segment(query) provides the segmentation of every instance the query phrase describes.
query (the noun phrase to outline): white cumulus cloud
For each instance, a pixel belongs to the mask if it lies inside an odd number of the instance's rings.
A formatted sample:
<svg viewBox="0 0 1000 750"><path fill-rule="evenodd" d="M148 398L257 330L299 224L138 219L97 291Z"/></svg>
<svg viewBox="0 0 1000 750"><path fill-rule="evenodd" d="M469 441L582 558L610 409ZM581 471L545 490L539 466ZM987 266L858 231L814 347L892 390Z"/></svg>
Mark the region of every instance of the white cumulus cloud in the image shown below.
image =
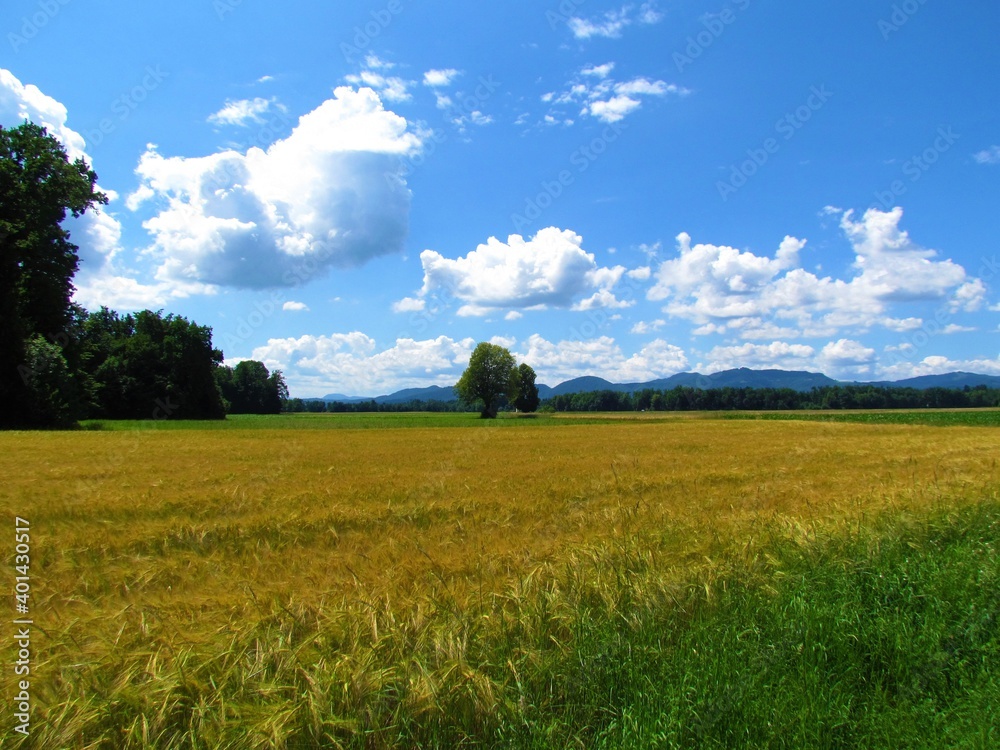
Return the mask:
<svg viewBox="0 0 1000 750"><path fill-rule="evenodd" d="M424 340L399 338L388 348L380 349L376 341L360 331L319 336L307 335L296 338L271 339L265 344L254 349L250 358L265 362L269 370L282 369L293 395L321 396L331 392L340 392L348 395L377 396L408 387L443 386L454 385L467 365L476 341L470 338L455 340L445 336Z"/></svg>
<svg viewBox="0 0 1000 750"><path fill-rule="evenodd" d="M791 344L780 341L775 341L769 344L755 344L747 343L740 345L714 347L708 354L709 363L698 370L709 373L744 367L759 369L807 370L815 367L814 358L815 350L812 346L801 344Z"/></svg>
<svg viewBox="0 0 1000 750"><path fill-rule="evenodd" d="M156 273L158 281L182 284L196 283L251 288L290 286L302 283L328 268L357 266L374 257L400 251L407 231L410 194L403 179L403 157L421 149L421 135L411 131L405 118L385 109L373 89L336 88L333 97L302 117L290 135L264 150L254 147L245 152L227 151L201 157L164 156L152 145L142 157L136 171L141 183L128 202L134 210L152 202L157 212L143 223L154 239L147 253L161 263Z"/></svg>
<svg viewBox="0 0 1000 750"><path fill-rule="evenodd" d="M444 291L463 304L458 313L462 315L484 315L503 310L540 309L550 307L584 309L625 306L611 292L625 271L625 267L603 268L598 266L593 255L582 248L582 237L571 231L548 227L526 240L521 235L512 235L504 242L492 237L465 256L451 259L434 250L424 250L420 255L425 281L419 293L420 298Z"/></svg>
<svg viewBox="0 0 1000 750"><path fill-rule="evenodd" d="M621 37L623 30L635 23L642 25L649 25L659 23L665 15L660 12L654 2L645 2L637 9L632 5L625 5L619 10L612 10L588 19L576 16L571 17L567 22L569 28L577 39L586 40L597 37L616 39Z"/></svg>
<svg viewBox="0 0 1000 750"><path fill-rule="evenodd" d="M388 76L379 71L387 71L396 66L392 63L382 60L373 54L368 54L365 59L363 70L358 74L350 74L344 77L346 81L356 87L369 87L376 91L383 100L394 102L402 102L409 101L412 97L408 90L411 82L396 76Z"/></svg>
<svg viewBox="0 0 1000 750"><path fill-rule="evenodd" d="M425 72L423 76L423 82L425 86L432 87L442 87L449 86L460 73L458 70L450 68L448 69L432 69Z"/></svg>
<svg viewBox="0 0 1000 750"><path fill-rule="evenodd" d="M640 321L634 324L630 330L630 333L644 335L658 330L666 325L666 321L662 319L658 319L653 321Z"/></svg>
<svg viewBox="0 0 1000 750"><path fill-rule="evenodd" d="M608 123L616 123L642 106L642 97L685 96L691 92L683 87L660 80L651 80L645 77L638 77L623 81L617 81L609 77L614 68L614 62L598 66L590 65L581 69L578 76L568 82L561 93L551 92L542 97L543 102L553 105L547 117L554 122L563 118L561 107L571 106L579 108L580 114L588 115Z"/></svg>
<svg viewBox="0 0 1000 750"><path fill-rule="evenodd" d="M781 337L830 335L844 328L865 329L880 325L899 332L919 326L919 318L896 318L888 314L895 305L917 302L946 301L955 309L972 310L983 303L985 288L979 280L970 279L962 267L950 260L939 260L936 251L919 247L899 225L902 209L885 212L872 208L857 222L850 210L842 214L840 225L854 252L853 274L847 278L820 277L800 267L799 258L806 241L786 236L773 257L711 244L693 244L686 232L677 236L677 257L662 262L657 271L655 283L648 292L648 299L665 301L664 311L703 326L696 333L734 331L746 338L763 338L773 331Z"/></svg>
<svg viewBox="0 0 1000 750"><path fill-rule="evenodd" d="M609 62L601 65L592 65L584 67L581 71L581 74L587 76L594 76L602 79L607 78L615 67L615 62ZM548 100L543 97L543 101L549 101L551 100L552 96L550 93Z"/></svg>
<svg viewBox="0 0 1000 750"><path fill-rule="evenodd" d="M255 123L262 123L266 120L263 116L274 108L285 111L283 105L278 104L275 99L267 99L260 97L252 99L229 101L218 111L209 116L208 121L214 124L223 125L245 126Z"/></svg>
<svg viewBox="0 0 1000 750"><path fill-rule="evenodd" d="M580 376L597 376L617 383L649 381L685 371L688 366L688 358L682 349L661 339L651 341L635 354L627 356L613 338L606 336L584 340L567 340L552 342L535 333L524 342L522 351L514 352L519 361L524 361L536 371L539 381L552 385Z"/></svg>
<svg viewBox="0 0 1000 750"><path fill-rule="evenodd" d="M423 311L426 306L426 301L418 298L405 297L392 305L393 311L398 313Z"/></svg>
<svg viewBox="0 0 1000 750"><path fill-rule="evenodd" d="M852 376L870 375L873 371L873 367L877 359L877 355L875 350L857 341L848 339L840 339L824 346L819 355L818 360L821 371L832 377L841 378Z"/></svg>

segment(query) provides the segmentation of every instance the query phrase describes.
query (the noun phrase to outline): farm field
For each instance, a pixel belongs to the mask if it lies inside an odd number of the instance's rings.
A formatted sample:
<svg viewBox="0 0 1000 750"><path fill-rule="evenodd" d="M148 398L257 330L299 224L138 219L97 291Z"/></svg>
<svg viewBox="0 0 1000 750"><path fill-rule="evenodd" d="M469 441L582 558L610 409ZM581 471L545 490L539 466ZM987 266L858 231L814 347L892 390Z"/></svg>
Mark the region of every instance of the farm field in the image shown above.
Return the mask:
<svg viewBox="0 0 1000 750"><path fill-rule="evenodd" d="M623 713L604 727L535 722L546 690L570 676L566 654L588 641L587 618L628 631L672 612L682 619L719 599L731 580L771 576L779 551L831 544L941 527L958 514L971 525L989 516L1000 486L1000 430L988 426L936 425L733 419L710 415L559 415L485 422L469 415L374 415L231 418L225 423L109 423L76 432L0 433L0 508L31 523L34 725L36 747L314 747L481 743L518 746L629 745ZM562 686L558 704L572 713L573 686ZM494 722L517 715L519 728ZM4 690L13 690L13 674L5 671Z"/></svg>

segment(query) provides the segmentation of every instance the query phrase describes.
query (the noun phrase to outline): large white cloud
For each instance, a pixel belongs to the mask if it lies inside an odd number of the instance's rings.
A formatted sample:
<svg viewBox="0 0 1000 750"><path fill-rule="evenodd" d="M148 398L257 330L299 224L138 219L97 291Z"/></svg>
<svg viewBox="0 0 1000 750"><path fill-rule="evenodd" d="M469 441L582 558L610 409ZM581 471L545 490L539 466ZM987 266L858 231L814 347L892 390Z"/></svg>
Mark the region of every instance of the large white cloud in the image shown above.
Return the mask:
<svg viewBox="0 0 1000 750"><path fill-rule="evenodd" d="M814 360L815 350L812 346L776 341L769 344L755 344L747 343L740 345L715 347L708 354L708 362L698 367L700 372L710 373L743 367L759 369L817 370Z"/></svg>
<svg viewBox="0 0 1000 750"><path fill-rule="evenodd" d="M870 208L858 222L850 211L842 213L840 225L854 251L853 275L845 279L818 276L799 267L799 255L806 241L787 236L772 258L729 247L706 244L692 245L690 236L683 232L677 239L678 257L661 263L647 297L666 302L664 311L699 324L698 334L729 332L747 340L777 336L829 336L844 328L865 329L878 326L900 331L920 322L912 317L898 319L888 314L894 304L939 301L954 309L973 310L982 304L986 289L979 280L970 278L962 267L950 260L938 260L936 251L919 247L899 225L903 209L884 212Z"/></svg>
<svg viewBox="0 0 1000 750"><path fill-rule="evenodd" d="M450 260L435 250L424 250L420 255L424 273L424 283L418 295L422 298L434 295L450 296L462 303L458 315L484 315L503 310L552 307L584 310L599 307L621 307L627 304L616 298L612 290L627 270L623 267L598 267L594 255L583 250L581 237L572 231L548 227L527 240L519 235L511 235L506 243L492 237L465 256Z"/></svg>
<svg viewBox="0 0 1000 750"><path fill-rule="evenodd" d="M141 185L128 201L133 210L152 200L158 211L143 224L155 239L148 252L159 261L158 281L183 285L196 283L251 288L289 286L301 283L330 267L355 267L377 256L401 251L407 231L410 193L403 180L403 157L421 148L421 135L410 130L405 119L385 109L377 94L369 88L337 87L333 97L302 118L289 136L264 150L254 147L245 152L227 151L203 157L165 157L152 145L142 157L137 170Z"/></svg>
<svg viewBox="0 0 1000 750"><path fill-rule="evenodd" d="M818 361L821 371L834 377L843 378L851 376L863 377L872 375L877 358L876 351L855 340L845 339L840 339L826 345L819 354Z"/></svg>
<svg viewBox="0 0 1000 750"><path fill-rule="evenodd" d="M350 395L377 396L408 387L423 387L433 385L449 386L456 382L467 365L476 342L470 338L455 340L445 336L424 340L398 338L392 347L379 350L376 340L363 333L355 332L322 336L307 335L296 338L272 339L252 351L252 358L264 362L270 370L281 369L294 395L322 396L333 391Z"/></svg>
<svg viewBox="0 0 1000 750"><path fill-rule="evenodd" d="M637 353L627 357L613 338L606 336L590 339L577 339L552 342L535 333L523 343L523 351L514 352L516 357L530 365L536 371L539 381L553 386L568 379L585 376L596 376L618 383L647 381L668 376L686 370L688 361L685 351L661 339L650 341Z"/></svg>

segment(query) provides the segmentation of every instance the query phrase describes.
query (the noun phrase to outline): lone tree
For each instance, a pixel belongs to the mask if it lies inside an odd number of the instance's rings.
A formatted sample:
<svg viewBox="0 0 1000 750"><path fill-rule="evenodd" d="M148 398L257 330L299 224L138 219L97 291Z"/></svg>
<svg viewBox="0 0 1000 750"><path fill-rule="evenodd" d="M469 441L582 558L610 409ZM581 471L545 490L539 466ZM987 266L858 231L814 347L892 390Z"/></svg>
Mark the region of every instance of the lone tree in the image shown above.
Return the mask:
<svg viewBox="0 0 1000 750"><path fill-rule="evenodd" d="M470 403L482 402L481 418L496 418L500 400L504 395L513 398L517 371L515 359L505 347L481 341L472 354L468 366L455 387L461 399Z"/></svg>
<svg viewBox="0 0 1000 750"><path fill-rule="evenodd" d="M49 425L62 423L70 417L69 404L41 410L35 408L39 399L44 400L66 379L61 342L72 317L72 278L78 267L77 248L62 225L68 214L78 216L97 205L107 203L107 197L96 189L96 175L81 158L71 163L61 144L42 127L27 122L15 128L0 128L0 322L0 427Z"/></svg>
<svg viewBox="0 0 1000 750"><path fill-rule="evenodd" d="M522 363L515 372L515 391L513 402L516 409L521 412L531 413L536 411L539 405L539 396L538 389L535 383L536 379L536 373L528 364Z"/></svg>

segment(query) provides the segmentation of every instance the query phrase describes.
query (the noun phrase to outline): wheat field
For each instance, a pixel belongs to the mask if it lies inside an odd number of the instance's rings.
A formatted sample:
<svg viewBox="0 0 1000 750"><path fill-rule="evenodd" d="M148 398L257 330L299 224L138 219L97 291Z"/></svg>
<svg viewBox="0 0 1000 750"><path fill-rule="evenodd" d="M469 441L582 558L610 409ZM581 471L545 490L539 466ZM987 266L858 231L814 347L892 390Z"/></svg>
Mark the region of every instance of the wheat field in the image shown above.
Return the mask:
<svg viewBox="0 0 1000 750"><path fill-rule="evenodd" d="M518 420L514 423L443 420L440 426L338 428L330 414L330 429L193 429L11 433L0 435L0 508L31 523L31 614L38 629L33 644L34 738L39 747L330 747L364 738L365 746L386 746L402 711L431 722L458 715L473 724L497 710L521 670L573 634L561 628L558 608L588 597L614 609L622 598L601 588L623 583L615 559L630 558L636 585L655 600L696 570L708 573L731 550L753 550L755 539L779 529L805 539L857 524L886 511L907 514L997 495L1000 429L725 420L708 418ZM510 644L509 663L477 667L478 640L501 637ZM14 690L10 669L4 671L4 693Z"/></svg>

